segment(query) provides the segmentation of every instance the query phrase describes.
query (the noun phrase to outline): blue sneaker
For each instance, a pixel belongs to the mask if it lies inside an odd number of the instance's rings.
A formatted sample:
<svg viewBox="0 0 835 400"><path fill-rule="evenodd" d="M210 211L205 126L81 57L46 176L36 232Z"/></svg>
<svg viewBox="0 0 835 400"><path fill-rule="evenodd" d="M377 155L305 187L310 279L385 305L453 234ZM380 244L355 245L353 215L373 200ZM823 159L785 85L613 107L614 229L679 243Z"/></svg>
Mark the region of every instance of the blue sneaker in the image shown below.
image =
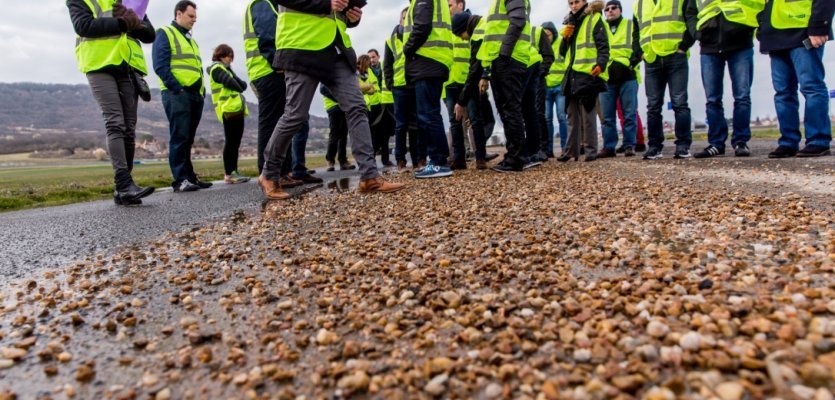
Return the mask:
<svg viewBox="0 0 835 400"><path fill-rule="evenodd" d="M415 178L420 179L425 179L438 178L452 176L453 174L452 170L447 166L439 166L429 163L426 167L419 171L415 174Z"/></svg>

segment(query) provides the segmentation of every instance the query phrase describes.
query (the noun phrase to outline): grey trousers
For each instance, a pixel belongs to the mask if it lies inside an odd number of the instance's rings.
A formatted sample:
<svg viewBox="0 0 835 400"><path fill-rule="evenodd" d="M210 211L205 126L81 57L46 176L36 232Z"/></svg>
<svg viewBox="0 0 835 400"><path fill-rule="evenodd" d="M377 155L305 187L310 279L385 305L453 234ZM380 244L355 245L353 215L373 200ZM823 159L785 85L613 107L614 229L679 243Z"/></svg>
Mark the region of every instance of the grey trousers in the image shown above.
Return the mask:
<svg viewBox="0 0 835 400"><path fill-rule="evenodd" d="M137 107L138 95L128 74L114 74L98 72L87 73L87 77L93 96L101 108L107 134L107 146L114 174L114 179L117 190L123 189L132 182L131 174L135 150L135 130L137 119Z"/></svg>
<svg viewBox="0 0 835 400"><path fill-rule="evenodd" d="M600 105L596 105L592 110L587 111L579 98L573 97L568 97L568 104L569 134L566 146L562 153L575 157L578 157L580 153L580 147L584 144L586 156L596 156L598 147L597 126L597 110Z"/></svg>
<svg viewBox="0 0 835 400"><path fill-rule="evenodd" d="M366 105L359 87L357 74L345 63L340 62L335 65L330 75L321 81L331 92L345 114L352 147L352 154L358 165L362 180L376 178L379 174L374 153ZM277 124L265 150L265 163L263 174L267 179L278 179L281 174L281 166L288 148L294 135L299 132L308 116L310 107L314 95L318 90L319 78L296 71L285 71L286 91L286 110Z"/></svg>

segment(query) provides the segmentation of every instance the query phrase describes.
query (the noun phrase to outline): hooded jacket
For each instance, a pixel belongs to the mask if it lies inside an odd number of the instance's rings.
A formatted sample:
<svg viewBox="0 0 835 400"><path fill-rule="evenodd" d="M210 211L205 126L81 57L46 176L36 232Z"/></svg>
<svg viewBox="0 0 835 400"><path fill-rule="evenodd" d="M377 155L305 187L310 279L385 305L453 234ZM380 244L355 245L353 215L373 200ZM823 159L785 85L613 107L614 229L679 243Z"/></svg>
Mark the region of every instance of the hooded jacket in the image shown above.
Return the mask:
<svg viewBox="0 0 835 400"><path fill-rule="evenodd" d="M606 90L606 84L601 77L594 77L589 73L573 71L573 67L576 55L576 41L586 19L591 17L592 13L601 13L604 7L603 1L595 1L588 4L576 14L570 14L568 17L576 28L575 33L567 40L563 40L560 47L560 53L564 58L571 48L571 58L567 60L566 75L561 89L564 96L568 96L588 98L596 98L598 94ZM592 33L597 51L597 65L605 70L610 57L607 26L602 17L592 29Z"/></svg>

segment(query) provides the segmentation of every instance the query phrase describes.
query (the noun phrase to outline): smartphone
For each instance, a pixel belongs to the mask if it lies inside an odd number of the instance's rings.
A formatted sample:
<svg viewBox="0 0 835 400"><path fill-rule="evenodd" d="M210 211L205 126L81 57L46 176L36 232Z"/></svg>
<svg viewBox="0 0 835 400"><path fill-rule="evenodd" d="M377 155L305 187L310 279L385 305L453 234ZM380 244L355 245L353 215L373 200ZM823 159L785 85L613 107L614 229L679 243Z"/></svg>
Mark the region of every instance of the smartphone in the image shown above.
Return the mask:
<svg viewBox="0 0 835 400"><path fill-rule="evenodd" d="M814 48L811 42L810 38L806 38L802 43L807 50L813 50Z"/></svg>
<svg viewBox="0 0 835 400"><path fill-rule="evenodd" d="M354 8L355 7L360 8L360 9L366 6L367 4L367 0L350 0L347 9L349 10Z"/></svg>

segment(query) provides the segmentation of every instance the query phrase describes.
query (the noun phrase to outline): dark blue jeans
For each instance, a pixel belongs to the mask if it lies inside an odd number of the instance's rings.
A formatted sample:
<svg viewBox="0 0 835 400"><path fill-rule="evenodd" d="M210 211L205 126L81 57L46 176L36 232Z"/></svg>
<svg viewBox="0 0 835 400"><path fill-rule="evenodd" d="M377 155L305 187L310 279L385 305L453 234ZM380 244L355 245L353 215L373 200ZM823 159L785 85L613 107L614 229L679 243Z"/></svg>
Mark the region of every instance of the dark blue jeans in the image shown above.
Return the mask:
<svg viewBox="0 0 835 400"><path fill-rule="evenodd" d="M636 142L637 126L638 80L632 80L618 84L607 84L607 92L601 93L600 98L600 105L603 116L602 133L604 141L604 148L614 151L616 149L618 141L617 122L617 103L620 99L623 109L624 120L623 127L623 139L622 143L624 147L634 147Z"/></svg>
<svg viewBox="0 0 835 400"><path fill-rule="evenodd" d="M753 49L746 49L733 52L701 55L701 74L706 96L706 107L708 130L708 140L710 144L719 149L724 149L729 132L723 105L725 66L727 64L732 86L732 91L734 99L733 118L733 136L731 142L732 146L742 143L747 143L751 137L750 123L751 115L751 102L750 93L753 80Z"/></svg>
<svg viewBox="0 0 835 400"><path fill-rule="evenodd" d="M456 161L463 161L466 159L465 140L465 135L463 123L455 120L455 106L460 95L462 87L454 85L446 86L446 93L445 104L449 113L450 125L450 133L452 137L453 151L453 159ZM486 145L484 126L482 117L480 99L476 98L471 98L467 104L467 116L473 131L475 146L475 155L477 160L484 160L486 157Z"/></svg>
<svg viewBox="0 0 835 400"><path fill-rule="evenodd" d="M418 127L422 137L424 135L427 145L427 154L432 164L439 166L445 166L448 164L449 148L445 132L443 118L441 114L440 100L442 92L444 81L438 78L419 79L415 83L415 93Z"/></svg>
<svg viewBox="0 0 835 400"><path fill-rule="evenodd" d="M405 162L407 150L409 152L412 160L412 165L416 166L418 162L424 160L426 156L425 143L420 137L416 130L417 119L414 88L401 87L403 88L393 88L395 119L395 160Z"/></svg>
<svg viewBox="0 0 835 400"><path fill-rule="evenodd" d="M829 148L832 140L831 123L829 116L829 106L828 91L824 81L825 69L823 62L824 46L811 50L800 47L792 50L770 53L773 86L775 90L775 103L781 134L778 145L794 149L798 149L801 140L798 91L798 86L805 99L805 112L804 125L807 145L819 146Z"/></svg>
<svg viewBox="0 0 835 400"><path fill-rule="evenodd" d="M183 90L176 94L164 89L161 93L165 113L169 121L169 130L170 134L169 145L169 163L173 178L172 187L177 187L185 180L195 182L197 178L191 160L191 150L195 139L196 131L202 116L204 100L201 94Z"/></svg>
<svg viewBox="0 0 835 400"><path fill-rule="evenodd" d="M685 53L676 53L663 57L658 57L654 63L646 63L646 94L648 102L647 109L647 119L649 142L650 147L659 149L663 148L664 134L662 112L664 101L665 92L668 86L675 116L675 132L677 148L689 148L692 142L691 119L691 113L688 103L688 80L689 72L688 57Z"/></svg>
<svg viewBox="0 0 835 400"><path fill-rule="evenodd" d="M547 88L546 95L546 122L549 134L548 155L550 156L553 154L555 129L554 124L554 114L556 113L558 125L558 130L561 149L565 149L568 135L568 121L566 107L566 100L561 91L561 86Z"/></svg>
<svg viewBox="0 0 835 400"><path fill-rule="evenodd" d="M535 156L540 151L540 128L539 111L545 111L539 104L539 99L538 92L540 84L541 63L537 63L526 69L525 86L522 101L523 116L525 125L525 155L528 157Z"/></svg>

